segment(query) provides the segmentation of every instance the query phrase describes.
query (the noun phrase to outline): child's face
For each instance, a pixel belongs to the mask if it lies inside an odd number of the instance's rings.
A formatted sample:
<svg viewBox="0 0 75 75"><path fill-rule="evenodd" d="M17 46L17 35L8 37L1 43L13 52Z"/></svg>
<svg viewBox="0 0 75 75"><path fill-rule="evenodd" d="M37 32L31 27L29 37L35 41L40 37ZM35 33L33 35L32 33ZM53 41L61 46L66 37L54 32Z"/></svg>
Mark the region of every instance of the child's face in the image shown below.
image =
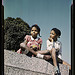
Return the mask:
<svg viewBox="0 0 75 75"><path fill-rule="evenodd" d="M56 34L54 30L51 30L50 34L50 38L55 39L56 38Z"/></svg>
<svg viewBox="0 0 75 75"><path fill-rule="evenodd" d="M38 33L38 31L36 27L34 27L31 29L31 33L32 37L37 37Z"/></svg>

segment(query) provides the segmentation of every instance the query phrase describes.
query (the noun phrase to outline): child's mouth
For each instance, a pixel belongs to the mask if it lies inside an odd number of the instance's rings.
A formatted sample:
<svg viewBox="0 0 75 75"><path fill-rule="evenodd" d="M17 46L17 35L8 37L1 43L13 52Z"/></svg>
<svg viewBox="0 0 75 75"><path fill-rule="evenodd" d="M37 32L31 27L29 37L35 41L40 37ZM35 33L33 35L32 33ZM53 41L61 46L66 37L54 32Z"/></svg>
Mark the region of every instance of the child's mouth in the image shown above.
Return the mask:
<svg viewBox="0 0 75 75"><path fill-rule="evenodd" d="M32 34L35 35L35 33Z"/></svg>

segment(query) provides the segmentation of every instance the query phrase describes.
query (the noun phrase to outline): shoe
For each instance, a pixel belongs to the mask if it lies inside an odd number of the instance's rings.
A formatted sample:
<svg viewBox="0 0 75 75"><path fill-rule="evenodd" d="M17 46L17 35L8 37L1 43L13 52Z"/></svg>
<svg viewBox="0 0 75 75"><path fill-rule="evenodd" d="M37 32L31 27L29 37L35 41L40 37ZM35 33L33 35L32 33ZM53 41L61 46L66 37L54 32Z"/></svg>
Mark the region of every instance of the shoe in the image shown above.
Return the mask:
<svg viewBox="0 0 75 75"><path fill-rule="evenodd" d="M59 70L56 70L54 75L61 75L60 71L59 73L58 71Z"/></svg>
<svg viewBox="0 0 75 75"><path fill-rule="evenodd" d="M55 74L53 75L58 75L58 71L59 70L55 71Z"/></svg>

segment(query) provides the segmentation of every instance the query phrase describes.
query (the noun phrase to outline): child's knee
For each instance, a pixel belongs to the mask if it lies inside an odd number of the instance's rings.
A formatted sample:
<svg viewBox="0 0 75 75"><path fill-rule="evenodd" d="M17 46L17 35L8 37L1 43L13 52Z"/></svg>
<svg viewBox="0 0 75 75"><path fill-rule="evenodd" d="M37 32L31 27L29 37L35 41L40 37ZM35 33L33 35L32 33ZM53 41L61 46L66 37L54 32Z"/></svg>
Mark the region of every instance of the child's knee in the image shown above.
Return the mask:
<svg viewBox="0 0 75 75"><path fill-rule="evenodd" d="M55 57L56 53L55 49L53 48L51 53L52 57Z"/></svg>
<svg viewBox="0 0 75 75"><path fill-rule="evenodd" d="M52 54L55 54L56 52L55 48L52 48Z"/></svg>
<svg viewBox="0 0 75 75"><path fill-rule="evenodd" d="M21 47L25 48L25 44L24 43L20 43L20 47Z"/></svg>

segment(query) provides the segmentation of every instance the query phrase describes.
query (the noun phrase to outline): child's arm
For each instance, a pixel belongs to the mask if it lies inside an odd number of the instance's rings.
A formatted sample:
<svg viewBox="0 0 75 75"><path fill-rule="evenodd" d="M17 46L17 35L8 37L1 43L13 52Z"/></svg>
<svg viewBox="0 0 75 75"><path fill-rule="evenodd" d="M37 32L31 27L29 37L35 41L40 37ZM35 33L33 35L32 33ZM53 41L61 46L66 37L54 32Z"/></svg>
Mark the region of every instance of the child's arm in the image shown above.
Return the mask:
<svg viewBox="0 0 75 75"><path fill-rule="evenodd" d="M28 41L25 39L24 42L26 46L28 42Z"/></svg>
<svg viewBox="0 0 75 75"><path fill-rule="evenodd" d="M28 41L27 42L28 35L26 35L24 39L24 42L20 43L21 50L22 54L24 50L25 52L25 45L27 45Z"/></svg>
<svg viewBox="0 0 75 75"><path fill-rule="evenodd" d="M28 36L27 34L24 38L24 42L26 46L28 42L29 42L30 38L29 34Z"/></svg>
<svg viewBox="0 0 75 75"><path fill-rule="evenodd" d="M41 48L42 44L39 44L39 50L41 50Z"/></svg>
<svg viewBox="0 0 75 75"><path fill-rule="evenodd" d="M53 43L53 39L52 38L48 38L49 41Z"/></svg>

